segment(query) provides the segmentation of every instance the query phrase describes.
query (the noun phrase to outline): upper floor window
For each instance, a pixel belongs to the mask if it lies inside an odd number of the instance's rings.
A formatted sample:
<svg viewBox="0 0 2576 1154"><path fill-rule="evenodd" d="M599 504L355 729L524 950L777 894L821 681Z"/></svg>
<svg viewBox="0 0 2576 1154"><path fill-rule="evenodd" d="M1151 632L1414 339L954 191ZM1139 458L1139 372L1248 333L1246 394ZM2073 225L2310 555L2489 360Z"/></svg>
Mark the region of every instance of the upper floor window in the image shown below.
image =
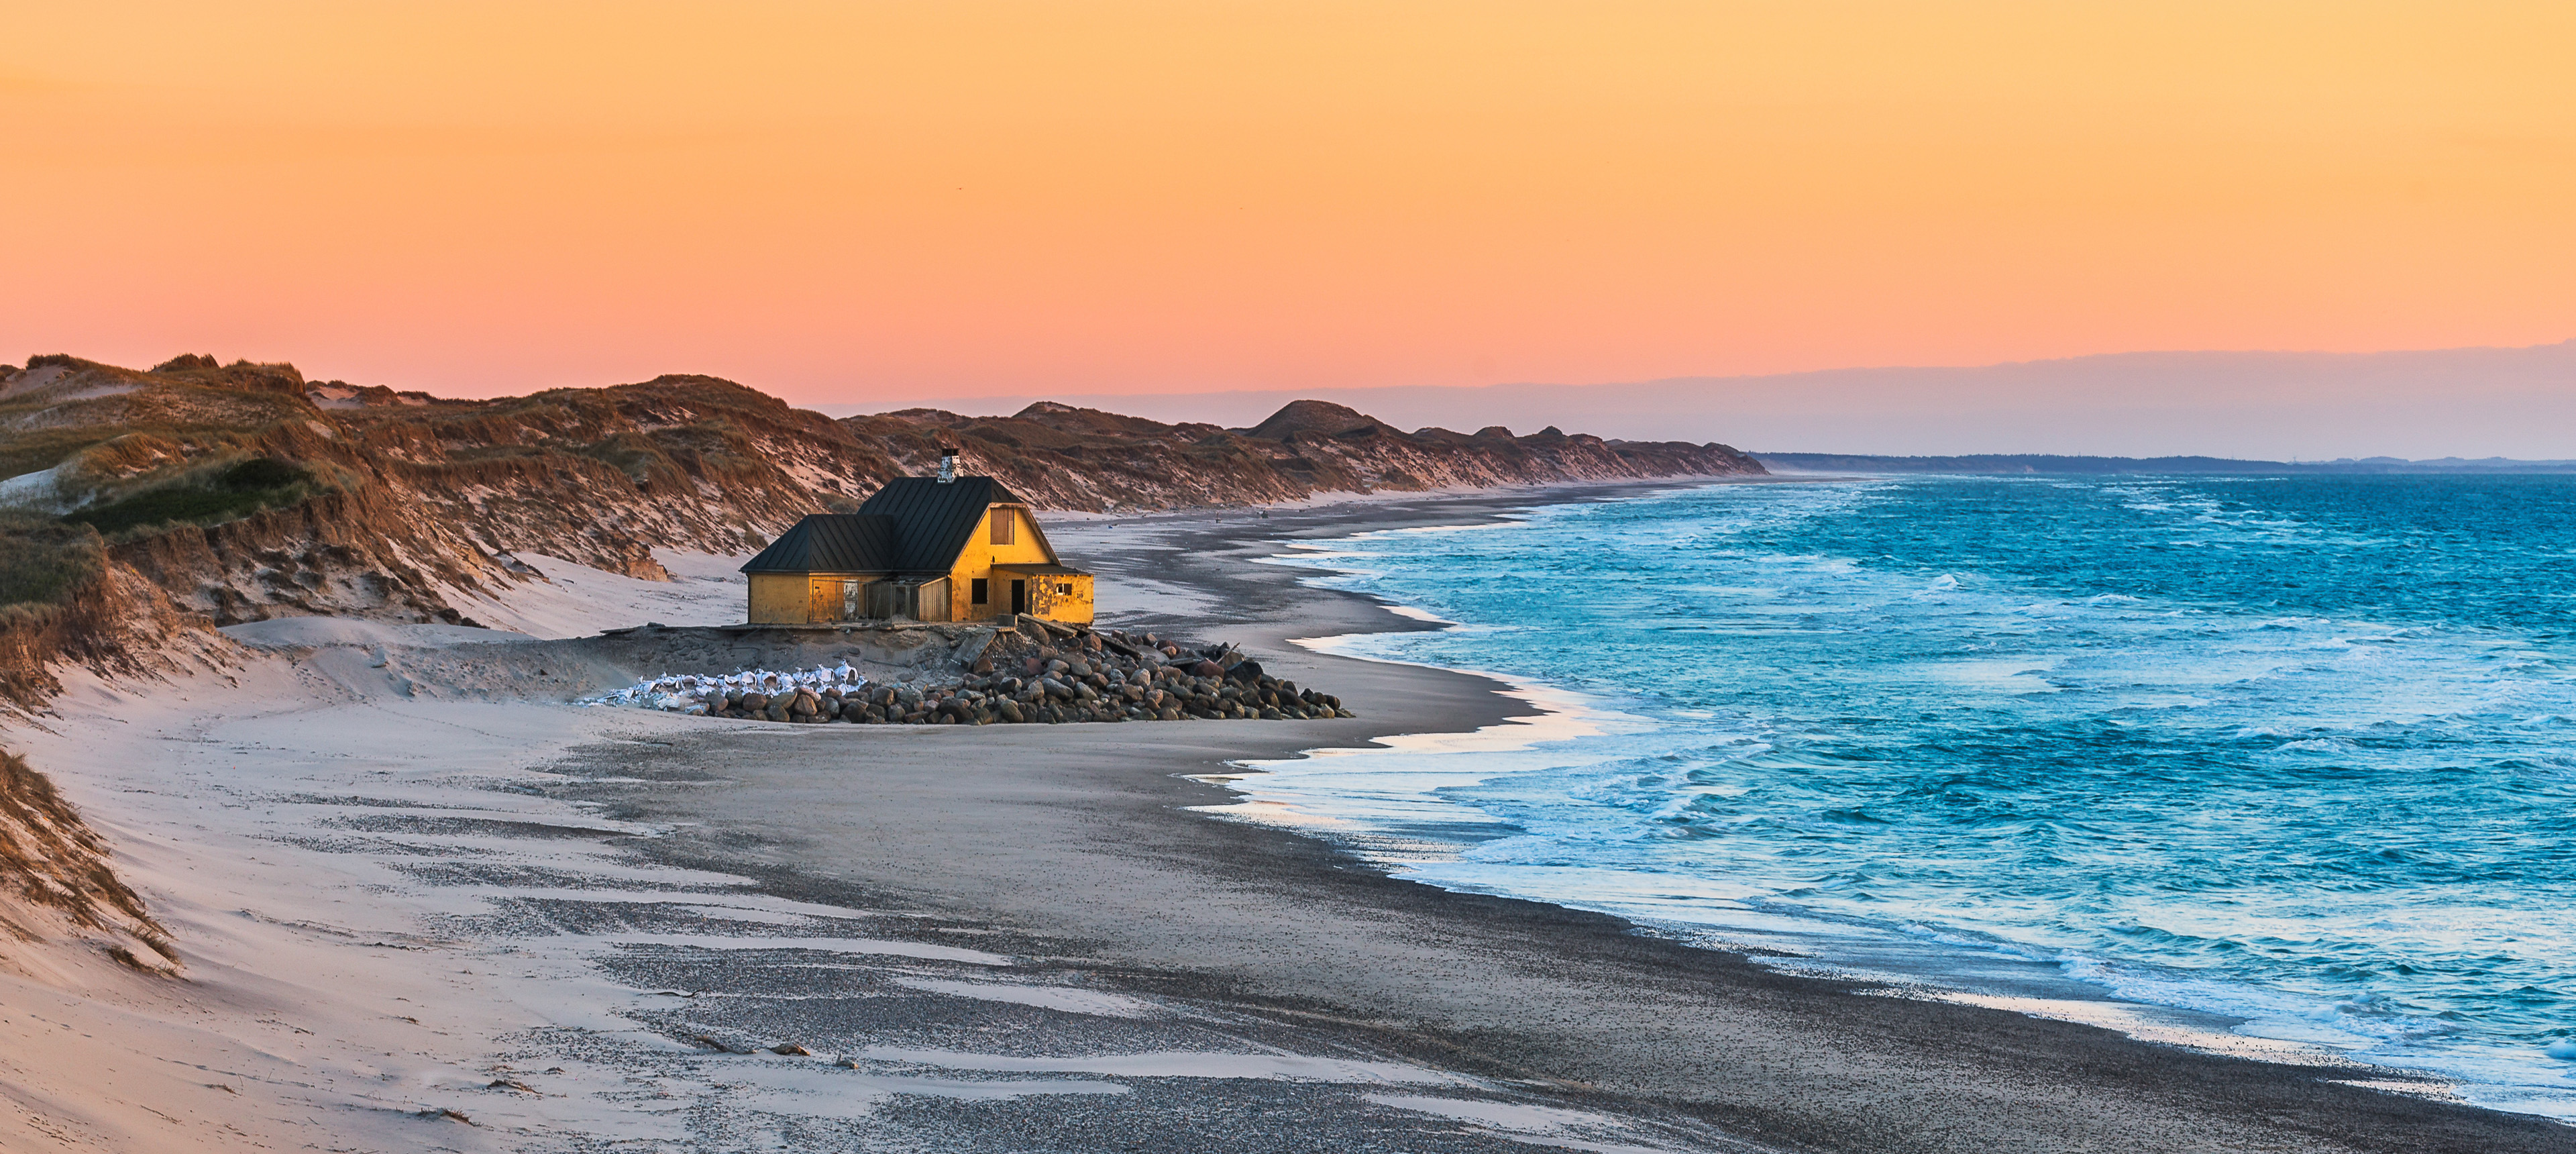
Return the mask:
<svg viewBox="0 0 2576 1154"><path fill-rule="evenodd" d="M1012 510L1000 508L990 510L990 545L1010 545L1015 543L1016 516Z"/></svg>

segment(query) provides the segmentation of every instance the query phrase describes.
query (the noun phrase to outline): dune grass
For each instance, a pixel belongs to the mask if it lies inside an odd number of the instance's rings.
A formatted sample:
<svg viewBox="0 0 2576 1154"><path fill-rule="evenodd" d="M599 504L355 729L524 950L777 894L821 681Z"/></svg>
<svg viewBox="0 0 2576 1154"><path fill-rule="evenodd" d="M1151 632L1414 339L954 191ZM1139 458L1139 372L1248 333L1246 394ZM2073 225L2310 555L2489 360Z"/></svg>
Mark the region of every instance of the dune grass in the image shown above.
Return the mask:
<svg viewBox="0 0 2576 1154"><path fill-rule="evenodd" d="M32 513L0 511L0 609L41 608L60 604L101 571L105 558L104 542L92 526L71 524Z"/></svg>
<svg viewBox="0 0 2576 1154"><path fill-rule="evenodd" d="M311 494L313 476L301 466L273 458L261 457L242 461L210 476L158 486L70 514L63 520L89 526L102 534L114 534L143 527L172 523L213 524L245 517L268 508L290 505Z"/></svg>

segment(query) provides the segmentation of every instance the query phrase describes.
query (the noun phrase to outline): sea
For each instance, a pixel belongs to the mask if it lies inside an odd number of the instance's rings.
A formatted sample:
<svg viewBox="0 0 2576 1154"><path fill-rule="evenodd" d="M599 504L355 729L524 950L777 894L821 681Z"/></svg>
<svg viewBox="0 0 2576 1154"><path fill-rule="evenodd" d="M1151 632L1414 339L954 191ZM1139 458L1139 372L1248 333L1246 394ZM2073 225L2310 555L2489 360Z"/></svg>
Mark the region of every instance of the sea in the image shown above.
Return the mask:
<svg viewBox="0 0 2576 1154"><path fill-rule="evenodd" d="M1526 715L1472 734L1421 735L1244 766L1232 815L1322 835L1426 884L1616 913L1650 933L1748 954L1785 969L1864 977L1896 996L1945 998L2106 1025L2160 1041L2339 1068L2348 1081L2410 1083L2490 1107L2576 1119L2576 476L1931 477L1704 485L1303 544L1282 558L1316 584L1367 593L1434 629L1303 640L1323 651L1490 674L1515 686Z"/></svg>

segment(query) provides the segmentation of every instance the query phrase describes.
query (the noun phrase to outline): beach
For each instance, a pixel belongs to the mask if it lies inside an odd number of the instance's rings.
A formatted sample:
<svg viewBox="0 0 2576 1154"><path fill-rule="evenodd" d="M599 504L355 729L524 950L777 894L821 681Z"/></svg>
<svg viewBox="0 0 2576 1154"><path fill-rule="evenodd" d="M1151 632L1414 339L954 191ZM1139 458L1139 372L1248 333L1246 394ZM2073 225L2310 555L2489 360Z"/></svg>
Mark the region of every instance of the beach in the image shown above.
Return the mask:
<svg viewBox="0 0 2576 1154"><path fill-rule="evenodd" d="M979 727L779 726L567 706L500 644L448 627L369 627L331 638L274 630L231 671L136 685L75 678L46 729L9 734L115 842L119 864L178 940L186 981L72 964L8 978L0 1076L18 1116L0 1120L8 1148L226 1149L265 1143L352 1149L1528 1150L2571 1150L2576 1132L2543 1119L2468 1108L2384 1070L2209 1054L1999 1009L1896 996L1862 982L1796 975L1644 933L1612 917L1395 880L1317 838L1217 816L1230 766L1399 734L1465 733L1535 711L1491 678L1326 655L1294 640L1431 626L1261 561L1297 539L1474 520L1531 503L1638 492L1635 487L1432 497L1053 524L1056 546L1101 574L1103 623L1243 646L1270 671L1342 698L1354 720ZM671 588L534 561L559 576L519 619L561 633L602 629L647 606L668 625L738 620L739 593L716 563L673 558ZM480 680L437 676L489 651Z"/></svg>

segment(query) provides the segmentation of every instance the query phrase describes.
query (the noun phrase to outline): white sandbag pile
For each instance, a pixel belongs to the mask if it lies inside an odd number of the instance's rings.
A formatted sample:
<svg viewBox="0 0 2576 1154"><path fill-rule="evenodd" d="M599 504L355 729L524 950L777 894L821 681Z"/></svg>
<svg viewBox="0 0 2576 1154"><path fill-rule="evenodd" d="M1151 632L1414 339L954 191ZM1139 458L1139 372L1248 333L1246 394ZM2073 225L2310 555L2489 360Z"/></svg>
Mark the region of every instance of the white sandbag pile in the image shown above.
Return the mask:
<svg viewBox="0 0 2576 1154"><path fill-rule="evenodd" d="M836 667L818 666L810 670L777 671L754 669L719 675L680 674L641 681L628 688L578 702L585 705L647 709L694 715L720 715L740 710L745 698L778 699L784 701L802 697L820 698L828 693L834 700L865 688L868 679L844 661Z"/></svg>

